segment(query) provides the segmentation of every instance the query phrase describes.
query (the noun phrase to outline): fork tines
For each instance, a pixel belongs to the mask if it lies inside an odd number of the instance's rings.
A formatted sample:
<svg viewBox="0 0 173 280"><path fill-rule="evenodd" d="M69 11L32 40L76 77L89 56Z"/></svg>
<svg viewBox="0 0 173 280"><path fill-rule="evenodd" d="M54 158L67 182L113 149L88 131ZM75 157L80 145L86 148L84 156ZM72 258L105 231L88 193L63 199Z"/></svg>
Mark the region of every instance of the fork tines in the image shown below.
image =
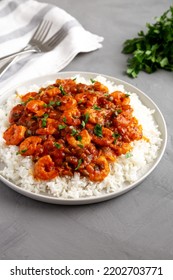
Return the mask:
<svg viewBox="0 0 173 280"><path fill-rule="evenodd" d="M36 30L34 34L33 35L31 40L38 40L43 42L47 36L49 32L52 25L52 22L47 20L42 20Z"/></svg>

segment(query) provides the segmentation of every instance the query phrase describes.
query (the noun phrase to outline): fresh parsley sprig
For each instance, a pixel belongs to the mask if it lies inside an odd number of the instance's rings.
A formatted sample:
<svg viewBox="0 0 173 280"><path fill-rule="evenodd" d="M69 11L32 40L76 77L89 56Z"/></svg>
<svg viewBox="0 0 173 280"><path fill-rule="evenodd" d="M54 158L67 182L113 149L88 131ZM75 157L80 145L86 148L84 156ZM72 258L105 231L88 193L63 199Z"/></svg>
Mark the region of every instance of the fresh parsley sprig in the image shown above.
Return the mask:
<svg viewBox="0 0 173 280"><path fill-rule="evenodd" d="M128 60L127 65L127 71L126 71L129 76L134 78L137 77L139 72L143 70L148 73L153 73L159 68L171 71L173 71L173 5L161 16L156 18L156 23L152 24L147 23L146 26L148 30L145 34L143 30L139 32L137 37L133 39L129 39L124 42L122 52L126 54L133 54Z"/></svg>

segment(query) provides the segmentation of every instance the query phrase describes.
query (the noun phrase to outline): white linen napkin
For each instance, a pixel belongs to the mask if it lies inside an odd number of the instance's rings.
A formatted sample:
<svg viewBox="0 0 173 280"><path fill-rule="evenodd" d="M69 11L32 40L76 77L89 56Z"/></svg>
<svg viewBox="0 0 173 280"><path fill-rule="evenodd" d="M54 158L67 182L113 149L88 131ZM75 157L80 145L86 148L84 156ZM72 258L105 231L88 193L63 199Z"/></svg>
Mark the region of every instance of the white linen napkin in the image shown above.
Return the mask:
<svg viewBox="0 0 173 280"><path fill-rule="evenodd" d="M73 17L64 10L52 5L35 1L36 0L0 0L0 58L6 55L19 50L25 47L38 25L42 19L51 20L53 23L52 35L57 31L65 27L68 32L59 45L57 45L55 49L47 53L37 54L31 54L28 56L18 60L10 68L0 79L0 87L3 91L12 86L23 81L44 75L55 73L61 70L71 62L78 53L83 52L88 52L93 51L102 47L101 43L104 38L91 33L83 28L81 24Z"/></svg>

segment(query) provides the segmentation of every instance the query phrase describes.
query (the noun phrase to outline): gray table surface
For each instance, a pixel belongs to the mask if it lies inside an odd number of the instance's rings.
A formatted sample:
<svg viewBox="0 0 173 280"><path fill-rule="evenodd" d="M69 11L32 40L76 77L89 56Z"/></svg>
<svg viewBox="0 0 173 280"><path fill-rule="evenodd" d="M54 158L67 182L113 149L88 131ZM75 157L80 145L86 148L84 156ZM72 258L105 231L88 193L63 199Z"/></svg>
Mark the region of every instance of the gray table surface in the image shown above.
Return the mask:
<svg viewBox="0 0 173 280"><path fill-rule="evenodd" d="M126 68L127 56L121 53L123 40L135 37L138 31L145 29L146 22L153 22L154 17L160 15L169 8L171 1L155 0L72 0L49 0L41 2L52 3L64 9L79 20L82 25L88 30L104 37L103 48L97 51L90 53L78 55L63 71L69 71L74 70L96 72L113 76L124 80L138 87L154 100L164 115L168 130L168 141L166 151L160 163L150 176L137 187L122 196L102 203L80 206L64 206L48 204L32 200L17 193L0 182L0 259L78 259L173 259L173 189L172 185L173 173L173 128L172 124L173 116L173 73L164 71L158 71L153 74L140 73L138 79L132 79L123 74Z"/></svg>

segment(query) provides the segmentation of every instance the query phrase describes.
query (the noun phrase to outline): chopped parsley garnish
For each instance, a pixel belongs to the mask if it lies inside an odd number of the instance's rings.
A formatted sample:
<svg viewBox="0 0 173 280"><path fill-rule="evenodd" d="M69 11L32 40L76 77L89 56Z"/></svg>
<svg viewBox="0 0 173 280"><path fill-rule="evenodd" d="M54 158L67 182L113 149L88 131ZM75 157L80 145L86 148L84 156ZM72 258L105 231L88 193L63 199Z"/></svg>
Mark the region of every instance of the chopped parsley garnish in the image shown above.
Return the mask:
<svg viewBox="0 0 173 280"><path fill-rule="evenodd" d="M122 111L122 109L118 109L114 112L115 116L118 116Z"/></svg>
<svg viewBox="0 0 173 280"><path fill-rule="evenodd" d="M84 116L84 121L83 119L81 124L83 128L84 128L87 123L89 119L89 113L86 113Z"/></svg>
<svg viewBox="0 0 173 280"><path fill-rule="evenodd" d="M113 144L116 144L117 140L121 135L118 133L113 133L113 135L112 135L115 139L113 142Z"/></svg>
<svg viewBox="0 0 173 280"><path fill-rule="evenodd" d="M120 137L120 134L116 132L115 131L112 135L113 137L117 139L118 138Z"/></svg>
<svg viewBox="0 0 173 280"><path fill-rule="evenodd" d="M89 118L89 113L86 113L85 115L85 119L84 120L85 124L88 122Z"/></svg>
<svg viewBox="0 0 173 280"><path fill-rule="evenodd" d="M113 135L112 136L117 139L118 137L119 139L120 135L119 133L113 133Z"/></svg>
<svg viewBox="0 0 173 280"><path fill-rule="evenodd" d="M100 137L104 136L102 134L102 126L100 124L96 124L94 128L94 134L99 137Z"/></svg>
<svg viewBox="0 0 173 280"><path fill-rule="evenodd" d="M77 130L73 128L71 132L71 136L72 136L76 135L78 131Z"/></svg>
<svg viewBox="0 0 173 280"><path fill-rule="evenodd" d="M45 108L50 107L56 104L56 102L52 100L47 104L43 104L43 108L44 106Z"/></svg>
<svg viewBox="0 0 173 280"><path fill-rule="evenodd" d="M84 147L83 144L78 144L78 147L83 148Z"/></svg>
<svg viewBox="0 0 173 280"><path fill-rule="evenodd" d="M81 124L83 128L84 128L86 124L85 125L85 121L82 120Z"/></svg>
<svg viewBox="0 0 173 280"><path fill-rule="evenodd" d="M100 106L99 108L95 103L93 106L94 111L95 110L101 110Z"/></svg>
<svg viewBox="0 0 173 280"><path fill-rule="evenodd" d="M53 105L55 105L55 101L51 101L46 105L49 107Z"/></svg>
<svg viewBox="0 0 173 280"><path fill-rule="evenodd" d="M55 142L54 145L56 148L60 149L61 147L61 145L59 143Z"/></svg>
<svg viewBox="0 0 173 280"><path fill-rule="evenodd" d="M55 104L56 106L60 106L61 105L61 101L56 101Z"/></svg>
<svg viewBox="0 0 173 280"><path fill-rule="evenodd" d="M78 164L76 168L75 167L75 171L76 169L77 171L82 163L82 159L79 159L78 162Z"/></svg>
<svg viewBox="0 0 173 280"><path fill-rule="evenodd" d="M60 124L58 126L59 131L60 130L62 130L66 128L66 125Z"/></svg>
<svg viewBox="0 0 173 280"><path fill-rule="evenodd" d="M59 88L61 92L62 95L66 95L67 94L64 89L62 85L60 85Z"/></svg>
<svg viewBox="0 0 173 280"><path fill-rule="evenodd" d="M16 152L16 155L25 153L28 149L26 149Z"/></svg>
<svg viewBox="0 0 173 280"><path fill-rule="evenodd" d="M95 83L97 81L95 80L91 78L91 80L90 78L91 83Z"/></svg>
<svg viewBox="0 0 173 280"><path fill-rule="evenodd" d="M81 135L77 135L76 138L79 142L80 141L82 140L82 136Z"/></svg>
<svg viewBox="0 0 173 280"><path fill-rule="evenodd" d="M129 158L133 156L132 153L129 152L124 155L126 156L124 157Z"/></svg>
<svg viewBox="0 0 173 280"><path fill-rule="evenodd" d="M48 114L44 114L42 120L41 126L44 128L46 127L47 123Z"/></svg>

